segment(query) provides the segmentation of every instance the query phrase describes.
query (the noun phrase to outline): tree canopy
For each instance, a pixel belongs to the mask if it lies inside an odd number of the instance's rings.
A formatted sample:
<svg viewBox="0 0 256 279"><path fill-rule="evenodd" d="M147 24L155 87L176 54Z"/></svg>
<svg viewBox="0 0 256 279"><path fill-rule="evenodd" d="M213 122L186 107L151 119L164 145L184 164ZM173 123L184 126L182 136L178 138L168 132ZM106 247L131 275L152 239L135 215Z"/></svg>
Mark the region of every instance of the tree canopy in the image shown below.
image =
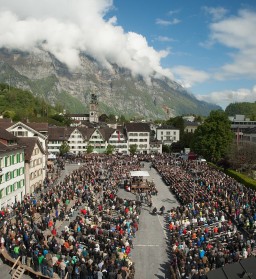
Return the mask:
<svg viewBox="0 0 256 279"><path fill-rule="evenodd" d="M69 152L70 151L70 147L66 141L64 141L60 147L59 150L61 156L65 155L64 154Z"/></svg>
<svg viewBox="0 0 256 279"><path fill-rule="evenodd" d="M113 145L108 144L107 148L105 152L105 153L109 155L112 154L113 154L114 150L115 149Z"/></svg>
<svg viewBox="0 0 256 279"><path fill-rule="evenodd" d="M134 155L137 151L137 146L138 148L137 144L134 144L130 145L130 146L129 150L130 154Z"/></svg>
<svg viewBox="0 0 256 279"><path fill-rule="evenodd" d="M255 120L256 118L256 102L254 103L244 102L240 102L242 103L234 103L230 104L226 107L225 111L229 116L233 116L237 114L240 114L245 115L245 116L250 118L251 120Z"/></svg>
<svg viewBox="0 0 256 279"><path fill-rule="evenodd" d="M219 110L216 111L212 111L209 116L204 122L203 124L198 127L194 134L194 140L193 138L192 148L196 153L204 156L208 161L217 162L227 154L231 146L233 139L233 135L231 131L231 124L225 112Z"/></svg>
<svg viewBox="0 0 256 279"><path fill-rule="evenodd" d="M29 119L32 122L47 122L51 124L58 125L62 125L69 126L71 122L69 118L58 113L63 112L63 107L58 103L54 106L51 105L46 101L42 98L38 97L34 97L31 92L8 86L7 84L0 84L0 112L5 118L9 118L15 121L20 121Z"/></svg>

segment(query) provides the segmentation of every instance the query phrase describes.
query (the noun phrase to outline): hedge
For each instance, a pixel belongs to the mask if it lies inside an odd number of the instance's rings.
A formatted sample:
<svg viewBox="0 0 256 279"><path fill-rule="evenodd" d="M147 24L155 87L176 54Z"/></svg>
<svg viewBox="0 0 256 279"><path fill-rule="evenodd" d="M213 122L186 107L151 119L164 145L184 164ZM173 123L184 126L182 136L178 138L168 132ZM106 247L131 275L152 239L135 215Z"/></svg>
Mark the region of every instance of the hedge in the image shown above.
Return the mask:
<svg viewBox="0 0 256 279"><path fill-rule="evenodd" d="M229 169L224 172L227 174L238 181L239 182L245 185L246 186L256 190L256 180L253 179L241 173L237 172L233 170L231 170Z"/></svg>
<svg viewBox="0 0 256 279"><path fill-rule="evenodd" d="M212 163L207 163L210 165L214 168L219 170L225 173L239 182L247 187L251 188L255 190L256 190L256 180L253 179L245 175L234 170L229 169L225 170L222 168Z"/></svg>

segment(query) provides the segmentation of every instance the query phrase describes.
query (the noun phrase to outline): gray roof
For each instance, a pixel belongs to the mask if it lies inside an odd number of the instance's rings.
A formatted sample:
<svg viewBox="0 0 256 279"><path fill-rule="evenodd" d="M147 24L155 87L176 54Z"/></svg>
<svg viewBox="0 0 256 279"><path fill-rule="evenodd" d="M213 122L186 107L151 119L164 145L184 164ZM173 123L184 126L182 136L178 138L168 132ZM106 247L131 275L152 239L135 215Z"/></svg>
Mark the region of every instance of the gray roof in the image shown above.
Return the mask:
<svg viewBox="0 0 256 279"><path fill-rule="evenodd" d="M127 132L150 132L150 125L147 123L143 123L139 122L141 123L126 123L125 125Z"/></svg>

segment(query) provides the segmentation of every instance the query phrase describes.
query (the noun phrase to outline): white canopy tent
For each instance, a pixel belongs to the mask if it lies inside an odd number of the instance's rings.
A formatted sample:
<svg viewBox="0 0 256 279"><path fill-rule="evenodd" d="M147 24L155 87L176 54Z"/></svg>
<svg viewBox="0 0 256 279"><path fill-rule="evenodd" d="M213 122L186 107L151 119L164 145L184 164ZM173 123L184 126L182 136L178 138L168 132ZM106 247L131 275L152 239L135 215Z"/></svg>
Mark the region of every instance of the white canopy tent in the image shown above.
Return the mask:
<svg viewBox="0 0 256 279"><path fill-rule="evenodd" d="M52 160L56 159L56 155L51 153L48 155L48 159Z"/></svg>
<svg viewBox="0 0 256 279"><path fill-rule="evenodd" d="M130 171L131 178L132 177L146 177L150 176L148 172L149 171Z"/></svg>

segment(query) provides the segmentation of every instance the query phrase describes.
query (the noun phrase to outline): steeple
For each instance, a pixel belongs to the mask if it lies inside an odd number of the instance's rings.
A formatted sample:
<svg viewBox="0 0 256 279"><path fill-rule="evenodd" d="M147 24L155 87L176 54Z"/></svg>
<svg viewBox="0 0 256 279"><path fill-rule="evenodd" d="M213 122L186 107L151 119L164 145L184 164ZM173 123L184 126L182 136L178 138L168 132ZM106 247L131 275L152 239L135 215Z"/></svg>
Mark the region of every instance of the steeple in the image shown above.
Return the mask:
<svg viewBox="0 0 256 279"><path fill-rule="evenodd" d="M89 122L99 123L98 122L98 98L96 94L95 93L91 93L91 97L90 104L89 109L90 107L89 116Z"/></svg>

